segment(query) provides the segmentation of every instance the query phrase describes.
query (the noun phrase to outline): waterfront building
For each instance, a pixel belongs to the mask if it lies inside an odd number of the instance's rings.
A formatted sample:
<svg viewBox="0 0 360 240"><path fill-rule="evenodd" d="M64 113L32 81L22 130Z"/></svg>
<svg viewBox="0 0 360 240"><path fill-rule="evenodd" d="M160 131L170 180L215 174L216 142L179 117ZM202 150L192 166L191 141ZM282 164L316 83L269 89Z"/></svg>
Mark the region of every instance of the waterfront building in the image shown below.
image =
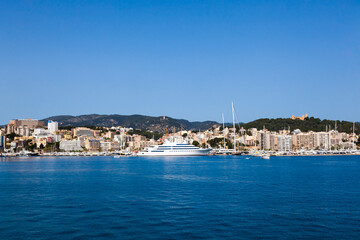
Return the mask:
<svg viewBox="0 0 360 240"><path fill-rule="evenodd" d="M115 135L115 132L111 131L108 131L105 135L105 137L111 140L113 140Z"/></svg>
<svg viewBox="0 0 360 240"><path fill-rule="evenodd" d="M255 142L256 140L254 134L253 136L245 135L245 140L246 146L255 146Z"/></svg>
<svg viewBox="0 0 360 240"><path fill-rule="evenodd" d="M330 136L328 132L317 132L315 133L314 134L314 148L317 149L325 150L325 149L329 150L331 145L330 144Z"/></svg>
<svg viewBox="0 0 360 240"><path fill-rule="evenodd" d="M100 147L101 151L109 151L120 150L120 142L103 141L100 142Z"/></svg>
<svg viewBox="0 0 360 240"><path fill-rule="evenodd" d="M46 129L40 128L36 128L33 133L32 136L37 139L47 138L50 134L48 130Z"/></svg>
<svg viewBox="0 0 360 240"><path fill-rule="evenodd" d="M94 137L94 131L91 129L84 127L78 127L73 130L74 132L74 136L79 137L83 136L88 137Z"/></svg>
<svg viewBox="0 0 360 240"><path fill-rule="evenodd" d="M52 120L48 121L48 129L51 134L54 134L57 130L58 132L58 122L54 121L50 121Z"/></svg>
<svg viewBox="0 0 360 240"><path fill-rule="evenodd" d="M31 119L14 119L16 120L11 120L9 124L7 125L6 126L6 130L7 134L15 133L19 135L20 135L20 128L25 129L23 128L33 129L37 127L42 127L44 126L44 122L42 121ZM24 135L24 133L22 130L22 135Z"/></svg>
<svg viewBox="0 0 360 240"><path fill-rule="evenodd" d="M101 137L101 131L99 130L93 130L93 134L94 138L98 138Z"/></svg>
<svg viewBox="0 0 360 240"><path fill-rule="evenodd" d="M275 149L275 142L274 137L271 133L271 132L265 129L258 132L260 147L260 149L268 150Z"/></svg>
<svg viewBox="0 0 360 240"><path fill-rule="evenodd" d="M64 140L60 141L60 150L67 151L80 151L84 150L82 148L79 140Z"/></svg>
<svg viewBox="0 0 360 240"><path fill-rule="evenodd" d="M129 142L128 143L130 149L133 150L139 150L144 149L147 145L148 147L147 141L145 136L137 135L133 135L133 141Z"/></svg>
<svg viewBox="0 0 360 240"><path fill-rule="evenodd" d="M313 149L314 147L314 135L312 132L306 133L302 133L303 132L293 135L293 143L295 148L298 149Z"/></svg>
<svg viewBox="0 0 360 240"><path fill-rule="evenodd" d="M96 139L86 139L85 143L85 147L87 150L94 151L99 151L100 149L100 140Z"/></svg>
<svg viewBox="0 0 360 240"><path fill-rule="evenodd" d="M119 142L120 142L121 146L125 145L127 143L132 142L134 141L134 137L131 135L122 134L118 135L114 135L114 141Z"/></svg>
<svg viewBox="0 0 360 240"><path fill-rule="evenodd" d="M60 136L62 140L72 140L73 138L72 131L70 130L59 130L55 132L55 135L59 135Z"/></svg>
<svg viewBox="0 0 360 240"><path fill-rule="evenodd" d="M26 126L21 126L17 129L16 133L21 136L25 136L28 137L30 136L30 133L31 129L30 129Z"/></svg>
<svg viewBox="0 0 360 240"><path fill-rule="evenodd" d="M277 150L280 151L292 151L292 144L293 144L292 140L292 136L290 135L281 135L277 136Z"/></svg>
<svg viewBox="0 0 360 240"><path fill-rule="evenodd" d="M46 138L42 138L40 139L33 139L33 143L35 143L38 148L42 145L44 147L47 145L48 141L48 139Z"/></svg>
<svg viewBox="0 0 360 240"><path fill-rule="evenodd" d="M252 128L248 129L248 132L250 132L252 136L256 136L258 131L257 128Z"/></svg>

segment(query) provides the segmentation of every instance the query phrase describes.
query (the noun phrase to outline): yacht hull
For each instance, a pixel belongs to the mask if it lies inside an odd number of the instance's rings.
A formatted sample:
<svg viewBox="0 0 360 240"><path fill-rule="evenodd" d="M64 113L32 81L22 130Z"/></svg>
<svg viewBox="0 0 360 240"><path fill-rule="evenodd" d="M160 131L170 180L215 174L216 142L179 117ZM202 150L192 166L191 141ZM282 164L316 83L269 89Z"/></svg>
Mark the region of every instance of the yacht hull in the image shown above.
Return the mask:
<svg viewBox="0 0 360 240"><path fill-rule="evenodd" d="M141 156L205 156L210 154L211 149L205 149L207 150L202 150L191 152L174 152L170 151L158 152L140 152L136 155Z"/></svg>

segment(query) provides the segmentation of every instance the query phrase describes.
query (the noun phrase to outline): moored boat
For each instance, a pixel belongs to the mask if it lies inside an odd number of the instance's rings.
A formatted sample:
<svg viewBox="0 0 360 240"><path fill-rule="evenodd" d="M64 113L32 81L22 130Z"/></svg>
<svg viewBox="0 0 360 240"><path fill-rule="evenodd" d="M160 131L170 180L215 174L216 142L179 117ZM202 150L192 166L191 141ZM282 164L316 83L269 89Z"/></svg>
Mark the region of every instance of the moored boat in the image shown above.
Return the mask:
<svg viewBox="0 0 360 240"><path fill-rule="evenodd" d="M194 146L184 142L182 143L170 142L169 140L165 140L164 144L160 145L153 145L149 147L145 148L145 150L136 154L139 156L200 156L209 155L212 150L211 148L205 149Z"/></svg>

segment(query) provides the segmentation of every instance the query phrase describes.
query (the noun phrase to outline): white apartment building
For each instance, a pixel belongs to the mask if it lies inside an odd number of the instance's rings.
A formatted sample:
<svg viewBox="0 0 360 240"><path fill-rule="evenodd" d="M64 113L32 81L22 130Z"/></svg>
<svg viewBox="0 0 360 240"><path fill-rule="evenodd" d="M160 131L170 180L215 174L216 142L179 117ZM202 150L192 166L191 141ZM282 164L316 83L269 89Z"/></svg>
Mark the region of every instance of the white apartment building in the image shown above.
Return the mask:
<svg viewBox="0 0 360 240"><path fill-rule="evenodd" d="M278 135L277 138L277 147L279 151L292 151L292 136L288 135Z"/></svg>
<svg viewBox="0 0 360 240"><path fill-rule="evenodd" d="M100 143L100 147L101 151L119 150L120 150L120 142L109 142L101 141Z"/></svg>
<svg viewBox="0 0 360 240"><path fill-rule="evenodd" d="M53 121L49 120L51 121L48 121L48 131L52 134L54 134L54 132L58 131L58 122Z"/></svg>
<svg viewBox="0 0 360 240"><path fill-rule="evenodd" d="M33 133L32 136L37 139L40 139L49 137L50 134L48 130L46 129L40 128L36 128Z"/></svg>
<svg viewBox="0 0 360 240"><path fill-rule="evenodd" d="M67 151L81 151L84 149L81 146L80 141L78 140L62 140L64 141L60 141L60 150Z"/></svg>

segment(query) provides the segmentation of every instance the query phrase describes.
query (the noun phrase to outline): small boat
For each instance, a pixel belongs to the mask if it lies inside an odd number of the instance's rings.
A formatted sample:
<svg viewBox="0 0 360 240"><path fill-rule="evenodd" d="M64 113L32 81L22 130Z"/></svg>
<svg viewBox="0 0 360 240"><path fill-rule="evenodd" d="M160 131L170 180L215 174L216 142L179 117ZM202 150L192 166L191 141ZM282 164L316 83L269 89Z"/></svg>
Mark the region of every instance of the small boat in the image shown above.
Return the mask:
<svg viewBox="0 0 360 240"><path fill-rule="evenodd" d="M235 155L243 155L241 154L243 153L234 151L230 154Z"/></svg>
<svg viewBox="0 0 360 240"><path fill-rule="evenodd" d="M263 159L270 159L270 155L268 154L262 154L261 157Z"/></svg>

